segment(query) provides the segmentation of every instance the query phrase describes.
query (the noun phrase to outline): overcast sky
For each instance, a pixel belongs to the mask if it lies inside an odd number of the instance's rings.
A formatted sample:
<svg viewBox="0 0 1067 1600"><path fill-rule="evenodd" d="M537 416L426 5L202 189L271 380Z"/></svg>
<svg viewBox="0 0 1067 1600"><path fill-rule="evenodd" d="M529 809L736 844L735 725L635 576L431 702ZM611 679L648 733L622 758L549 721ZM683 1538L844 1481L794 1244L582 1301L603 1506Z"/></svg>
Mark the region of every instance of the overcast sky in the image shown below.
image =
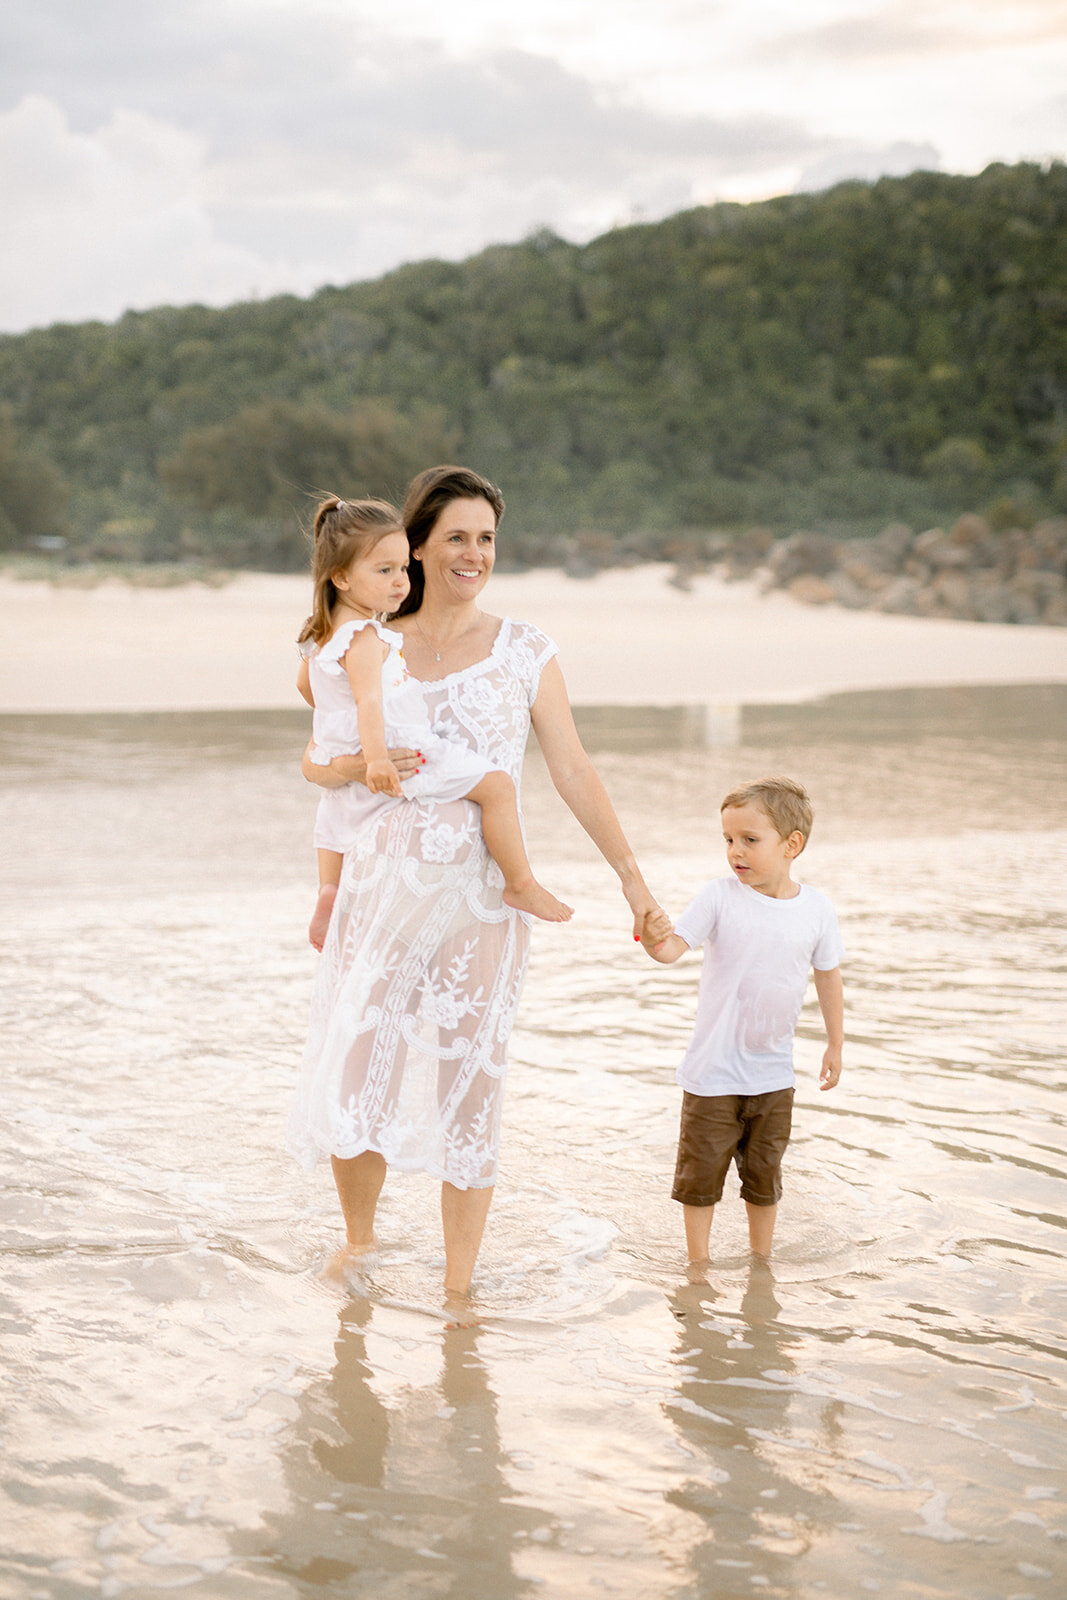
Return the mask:
<svg viewBox="0 0 1067 1600"><path fill-rule="evenodd" d="M166 302L212 304L376 276L401 262L435 256L458 259L490 243L514 241L541 225L581 242L617 223L723 198L744 200L920 167L972 173L993 160L1062 158L1067 148L1067 0L523 0L164 0L32 0L0 14L0 330L100 317Z"/></svg>

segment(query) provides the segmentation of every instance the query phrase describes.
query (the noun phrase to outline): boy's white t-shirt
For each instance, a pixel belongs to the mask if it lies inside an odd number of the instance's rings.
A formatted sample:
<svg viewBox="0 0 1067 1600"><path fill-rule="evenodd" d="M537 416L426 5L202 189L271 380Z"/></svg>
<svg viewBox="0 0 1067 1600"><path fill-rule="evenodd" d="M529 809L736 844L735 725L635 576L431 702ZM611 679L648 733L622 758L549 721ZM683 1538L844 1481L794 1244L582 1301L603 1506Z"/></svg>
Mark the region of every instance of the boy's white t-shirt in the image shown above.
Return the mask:
<svg viewBox="0 0 1067 1600"><path fill-rule="evenodd" d="M792 1051L794 1031L812 968L830 971L842 963L844 952L836 915L828 896L804 884L795 897L778 900L732 878L719 878L702 888L675 923L675 932L692 948L704 946L694 1031L677 1073L677 1083L696 1095L753 1095L789 1087L794 1083Z"/></svg>

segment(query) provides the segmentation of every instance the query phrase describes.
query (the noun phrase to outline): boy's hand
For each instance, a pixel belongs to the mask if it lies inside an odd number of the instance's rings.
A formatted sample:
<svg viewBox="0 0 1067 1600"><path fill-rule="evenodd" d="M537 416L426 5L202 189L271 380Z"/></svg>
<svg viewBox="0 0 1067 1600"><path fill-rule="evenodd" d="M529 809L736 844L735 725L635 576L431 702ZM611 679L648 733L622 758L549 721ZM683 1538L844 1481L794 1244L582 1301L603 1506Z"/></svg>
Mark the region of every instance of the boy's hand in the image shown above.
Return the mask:
<svg viewBox="0 0 1067 1600"><path fill-rule="evenodd" d="M658 906L645 914L641 927L640 940L643 947L651 954L660 948L673 931L672 919L664 909Z"/></svg>
<svg viewBox="0 0 1067 1600"><path fill-rule="evenodd" d="M398 798L403 796L399 774L392 761L386 758L368 761L366 771L366 784L371 793L385 793Z"/></svg>
<svg viewBox="0 0 1067 1600"><path fill-rule="evenodd" d="M838 1083L842 1069L842 1057L840 1049L828 1047L824 1053L820 1074L820 1089L824 1091L832 1088Z"/></svg>

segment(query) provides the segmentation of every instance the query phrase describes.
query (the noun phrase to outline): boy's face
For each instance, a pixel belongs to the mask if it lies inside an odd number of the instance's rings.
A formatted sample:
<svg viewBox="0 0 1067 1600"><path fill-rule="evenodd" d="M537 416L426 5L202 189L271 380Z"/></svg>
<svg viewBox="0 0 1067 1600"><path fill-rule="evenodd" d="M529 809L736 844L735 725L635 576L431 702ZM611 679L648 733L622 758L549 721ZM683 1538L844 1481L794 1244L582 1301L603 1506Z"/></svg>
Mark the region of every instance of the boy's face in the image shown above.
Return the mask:
<svg viewBox="0 0 1067 1600"><path fill-rule="evenodd" d="M779 898L792 884L790 873L791 863L803 846L803 836L797 831L784 838L779 834L770 818L761 808L750 803L742 806L724 808L721 814L728 863L740 881L762 893Z"/></svg>

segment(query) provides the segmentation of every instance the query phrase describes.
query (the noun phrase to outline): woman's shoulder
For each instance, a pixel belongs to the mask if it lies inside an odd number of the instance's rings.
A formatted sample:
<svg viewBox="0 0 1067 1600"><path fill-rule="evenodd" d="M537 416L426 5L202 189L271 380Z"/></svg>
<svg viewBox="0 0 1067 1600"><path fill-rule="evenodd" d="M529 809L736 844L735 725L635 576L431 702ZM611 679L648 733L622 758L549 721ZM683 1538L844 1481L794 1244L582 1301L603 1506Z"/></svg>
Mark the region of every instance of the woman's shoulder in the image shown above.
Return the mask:
<svg viewBox="0 0 1067 1600"><path fill-rule="evenodd" d="M558 647L548 634L536 624L507 616L502 619L498 635L498 644L503 648L531 654L540 666L548 659L558 653Z"/></svg>

